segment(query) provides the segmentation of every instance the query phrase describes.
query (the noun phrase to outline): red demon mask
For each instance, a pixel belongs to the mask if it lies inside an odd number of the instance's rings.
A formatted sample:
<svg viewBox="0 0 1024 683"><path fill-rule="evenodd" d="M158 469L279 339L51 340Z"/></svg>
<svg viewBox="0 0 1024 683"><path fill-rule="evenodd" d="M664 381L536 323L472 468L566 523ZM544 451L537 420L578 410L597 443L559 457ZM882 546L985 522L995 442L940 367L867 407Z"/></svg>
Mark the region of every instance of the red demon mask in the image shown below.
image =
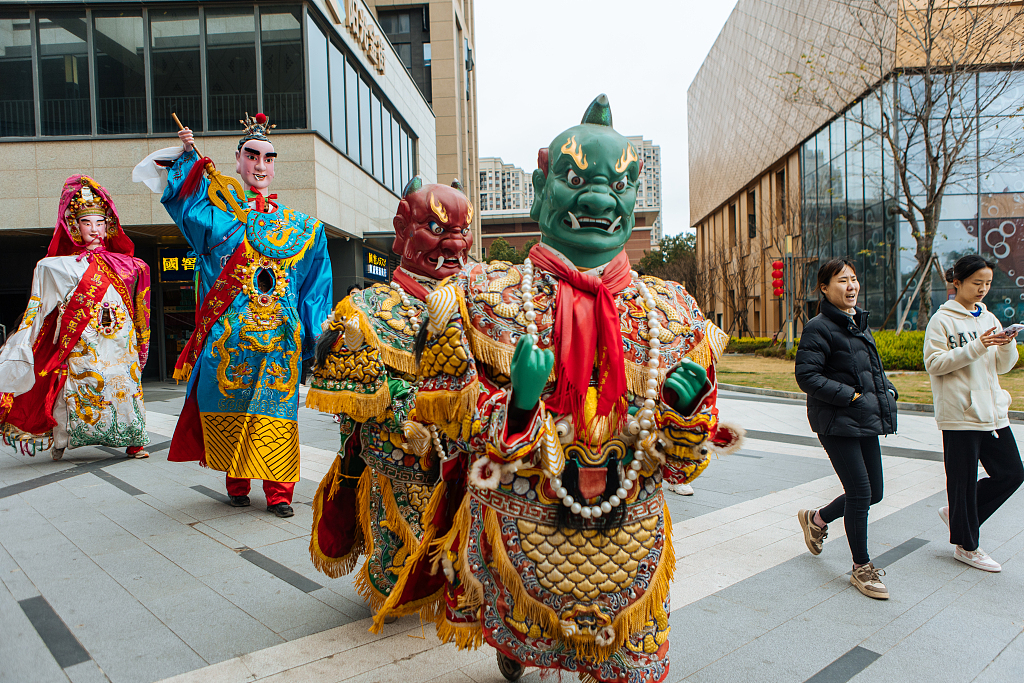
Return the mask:
<svg viewBox="0 0 1024 683"><path fill-rule="evenodd" d="M465 264L473 239L471 227L474 209L457 179L450 187L438 184L424 184L418 175L406 187L393 222L396 235L392 250L401 255L403 268L409 272L439 280L458 273Z"/></svg>

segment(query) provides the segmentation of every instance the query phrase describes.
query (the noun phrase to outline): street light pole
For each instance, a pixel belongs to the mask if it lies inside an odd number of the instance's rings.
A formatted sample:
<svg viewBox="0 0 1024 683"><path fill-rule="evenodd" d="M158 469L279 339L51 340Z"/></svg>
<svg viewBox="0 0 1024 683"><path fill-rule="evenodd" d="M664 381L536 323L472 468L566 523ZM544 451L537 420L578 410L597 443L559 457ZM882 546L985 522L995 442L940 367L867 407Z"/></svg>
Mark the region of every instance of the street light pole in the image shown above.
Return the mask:
<svg viewBox="0 0 1024 683"><path fill-rule="evenodd" d="M793 315L793 286L795 282L795 277L793 270L792 235L786 235L785 240L785 253L784 257L786 282L785 291L786 319L786 348L787 352L791 350L793 345L794 324Z"/></svg>

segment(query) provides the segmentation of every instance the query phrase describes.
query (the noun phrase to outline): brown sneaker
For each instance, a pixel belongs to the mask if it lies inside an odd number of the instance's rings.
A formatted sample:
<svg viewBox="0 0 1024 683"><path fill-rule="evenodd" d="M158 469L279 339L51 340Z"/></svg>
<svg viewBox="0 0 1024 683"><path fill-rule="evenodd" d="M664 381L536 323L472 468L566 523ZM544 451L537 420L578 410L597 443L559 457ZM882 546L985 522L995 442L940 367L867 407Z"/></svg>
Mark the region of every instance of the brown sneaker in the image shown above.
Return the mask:
<svg viewBox="0 0 1024 683"><path fill-rule="evenodd" d="M876 569L870 562L853 570L851 576L850 582L854 586L862 593L867 596L876 599L888 599L889 595L888 591L884 584L881 582L879 577L885 575L884 570Z"/></svg>
<svg viewBox="0 0 1024 683"><path fill-rule="evenodd" d="M805 542L809 551L814 555L818 555L822 552L823 542L828 537L827 525L820 527L814 524L813 520L816 510L800 510L798 513L798 519L803 530Z"/></svg>

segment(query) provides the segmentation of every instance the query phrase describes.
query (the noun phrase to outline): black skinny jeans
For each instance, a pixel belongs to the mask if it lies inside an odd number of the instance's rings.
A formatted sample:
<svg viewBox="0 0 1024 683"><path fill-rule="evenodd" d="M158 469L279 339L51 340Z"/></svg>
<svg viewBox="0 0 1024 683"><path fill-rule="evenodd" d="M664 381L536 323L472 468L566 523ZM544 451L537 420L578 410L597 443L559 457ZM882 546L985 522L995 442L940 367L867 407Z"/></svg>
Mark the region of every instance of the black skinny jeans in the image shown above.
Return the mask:
<svg viewBox="0 0 1024 683"><path fill-rule="evenodd" d="M942 430L942 436L949 508L950 542L970 551L978 550L980 526L1024 483L1024 468L1013 434L1008 426L997 431L998 439L991 432ZM988 476L979 481L977 477L979 460Z"/></svg>
<svg viewBox="0 0 1024 683"><path fill-rule="evenodd" d="M867 548L868 511L870 506L881 501L883 496L883 477L880 448L877 436L859 437L826 436L818 434L818 438L825 450L846 492L818 511L826 524L845 516L845 529L855 565L865 564L870 561Z"/></svg>

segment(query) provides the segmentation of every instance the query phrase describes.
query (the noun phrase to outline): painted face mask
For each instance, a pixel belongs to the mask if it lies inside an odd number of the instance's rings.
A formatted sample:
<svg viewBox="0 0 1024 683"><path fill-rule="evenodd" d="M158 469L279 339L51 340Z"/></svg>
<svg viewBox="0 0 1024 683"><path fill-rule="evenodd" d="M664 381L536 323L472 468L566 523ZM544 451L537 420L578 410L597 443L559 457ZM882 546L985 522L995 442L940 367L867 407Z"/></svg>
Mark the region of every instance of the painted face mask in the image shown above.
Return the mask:
<svg viewBox="0 0 1024 683"><path fill-rule="evenodd" d="M442 279L458 273L464 266L473 241L471 227L474 209L457 179L451 186L424 183L418 175L406 186L393 223L396 234L393 250L401 255L403 268L413 273L436 279Z"/></svg>
<svg viewBox="0 0 1024 683"><path fill-rule="evenodd" d="M575 263L584 258L606 263L619 253L628 239L635 224L634 209L641 162L629 141L612 128L612 119L607 97L602 94L589 105L580 125L572 127L557 136L548 148L539 150L538 167L533 176L536 199L531 209L531 218L538 222L543 236L542 241L558 250Z"/></svg>

